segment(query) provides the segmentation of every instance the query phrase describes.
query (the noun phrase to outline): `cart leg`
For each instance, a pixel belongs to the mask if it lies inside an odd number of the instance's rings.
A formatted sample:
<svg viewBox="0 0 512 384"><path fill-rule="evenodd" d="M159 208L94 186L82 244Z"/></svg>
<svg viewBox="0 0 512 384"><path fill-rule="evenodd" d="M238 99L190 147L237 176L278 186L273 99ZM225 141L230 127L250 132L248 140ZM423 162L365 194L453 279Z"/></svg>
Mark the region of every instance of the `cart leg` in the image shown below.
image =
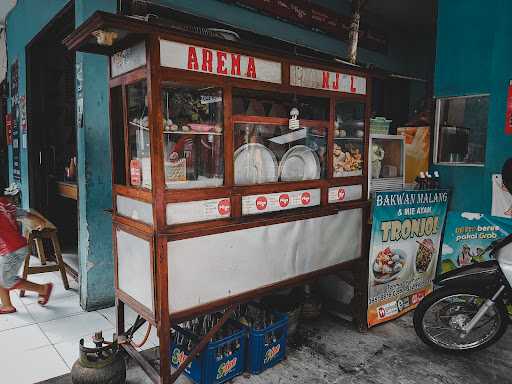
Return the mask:
<svg viewBox="0 0 512 384"><path fill-rule="evenodd" d="M200 341L192 350L184 362L180 364L176 371L171 375L170 379L170 383L174 383L178 378L187 366L206 346L211 339L216 335L223 325L227 322L237 306L231 305L226 311L221 318L216 324ZM167 359L169 359L169 355L167 355Z"/></svg>
<svg viewBox="0 0 512 384"><path fill-rule="evenodd" d="M173 379L173 376L171 376L170 353L170 330L168 327L167 331L163 330L159 330L159 339L160 343L159 347L160 363L160 376L161 384L168 384L176 382L177 377Z"/></svg>
<svg viewBox="0 0 512 384"><path fill-rule="evenodd" d="M124 302L123 302L117 298L116 299L116 319L117 335L123 335L125 331L124 307Z"/></svg>

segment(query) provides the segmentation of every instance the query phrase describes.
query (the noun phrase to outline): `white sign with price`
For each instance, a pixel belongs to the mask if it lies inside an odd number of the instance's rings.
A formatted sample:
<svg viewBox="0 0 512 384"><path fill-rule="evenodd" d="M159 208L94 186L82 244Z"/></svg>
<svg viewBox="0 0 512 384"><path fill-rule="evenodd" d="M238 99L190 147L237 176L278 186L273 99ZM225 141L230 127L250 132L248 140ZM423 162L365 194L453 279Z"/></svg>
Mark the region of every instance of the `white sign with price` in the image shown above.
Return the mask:
<svg viewBox="0 0 512 384"><path fill-rule="evenodd" d="M242 215L248 215L266 213L304 207L310 207L320 205L320 189L311 189L309 190L305 190L267 194L244 196L242 199Z"/></svg>
<svg viewBox="0 0 512 384"><path fill-rule="evenodd" d="M333 187L329 188L328 193L328 203L336 203L349 201L358 200L362 198L362 185L352 185L348 186L343 186Z"/></svg>

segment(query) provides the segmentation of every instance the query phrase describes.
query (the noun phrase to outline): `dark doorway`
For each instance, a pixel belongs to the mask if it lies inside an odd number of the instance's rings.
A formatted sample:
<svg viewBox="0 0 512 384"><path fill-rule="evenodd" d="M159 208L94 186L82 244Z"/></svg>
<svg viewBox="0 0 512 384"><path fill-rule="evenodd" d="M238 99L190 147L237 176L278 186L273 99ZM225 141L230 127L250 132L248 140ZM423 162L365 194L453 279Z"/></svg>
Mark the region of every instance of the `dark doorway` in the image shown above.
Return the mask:
<svg viewBox="0 0 512 384"><path fill-rule="evenodd" d="M57 226L65 261L72 274L76 277L78 269L78 185L76 164L77 150L77 137L75 111L75 53L67 50L61 41L75 29L74 4L70 2L31 42L26 48L27 64L27 78L28 138L30 198L30 207L40 212Z"/></svg>

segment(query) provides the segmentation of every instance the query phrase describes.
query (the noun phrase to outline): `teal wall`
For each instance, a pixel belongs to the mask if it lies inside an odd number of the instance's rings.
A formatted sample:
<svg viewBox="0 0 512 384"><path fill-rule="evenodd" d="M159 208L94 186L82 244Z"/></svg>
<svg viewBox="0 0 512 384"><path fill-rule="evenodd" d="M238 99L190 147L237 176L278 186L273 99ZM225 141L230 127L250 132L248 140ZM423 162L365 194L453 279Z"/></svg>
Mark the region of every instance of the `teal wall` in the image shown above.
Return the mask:
<svg viewBox="0 0 512 384"><path fill-rule="evenodd" d="M81 53L76 53L77 73L83 73L81 81L84 107L83 127L78 129L78 175L80 195L79 206L80 217L79 224L80 230L79 239L80 249L81 303L83 308L92 309L113 305L114 291L113 259L112 254L112 223L111 216L103 210L112 207L112 186L110 160L110 127L109 116L108 59L104 56ZM77 27L86 20L97 10L116 12L117 6L116 0L75 0L75 18Z"/></svg>
<svg viewBox="0 0 512 384"><path fill-rule="evenodd" d="M512 2L507 0L439 0L438 4L437 44L434 92L437 97L490 93L486 157L484 167L447 166L437 165L443 185L453 191L450 210L490 213L492 203L491 175L500 171L505 159L512 156L512 136L504 134L507 88L512 76L512 51L510 47L510 36L512 36L512 21L509 16L512 11Z"/></svg>

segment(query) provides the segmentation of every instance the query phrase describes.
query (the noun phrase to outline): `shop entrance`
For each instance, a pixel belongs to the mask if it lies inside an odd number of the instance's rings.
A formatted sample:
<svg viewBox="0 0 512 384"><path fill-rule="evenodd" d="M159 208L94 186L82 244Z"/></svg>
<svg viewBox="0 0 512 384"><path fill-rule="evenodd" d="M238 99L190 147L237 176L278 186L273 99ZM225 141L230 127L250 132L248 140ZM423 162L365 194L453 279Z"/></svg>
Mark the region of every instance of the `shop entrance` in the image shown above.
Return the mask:
<svg viewBox="0 0 512 384"><path fill-rule="evenodd" d="M30 205L54 223L58 227L60 241L68 271L76 278L78 274L78 186L76 160L77 156L77 137L75 111L75 53L68 51L62 43L63 39L74 30L74 3L70 2L31 42L26 48L27 64L27 84L28 134Z"/></svg>

